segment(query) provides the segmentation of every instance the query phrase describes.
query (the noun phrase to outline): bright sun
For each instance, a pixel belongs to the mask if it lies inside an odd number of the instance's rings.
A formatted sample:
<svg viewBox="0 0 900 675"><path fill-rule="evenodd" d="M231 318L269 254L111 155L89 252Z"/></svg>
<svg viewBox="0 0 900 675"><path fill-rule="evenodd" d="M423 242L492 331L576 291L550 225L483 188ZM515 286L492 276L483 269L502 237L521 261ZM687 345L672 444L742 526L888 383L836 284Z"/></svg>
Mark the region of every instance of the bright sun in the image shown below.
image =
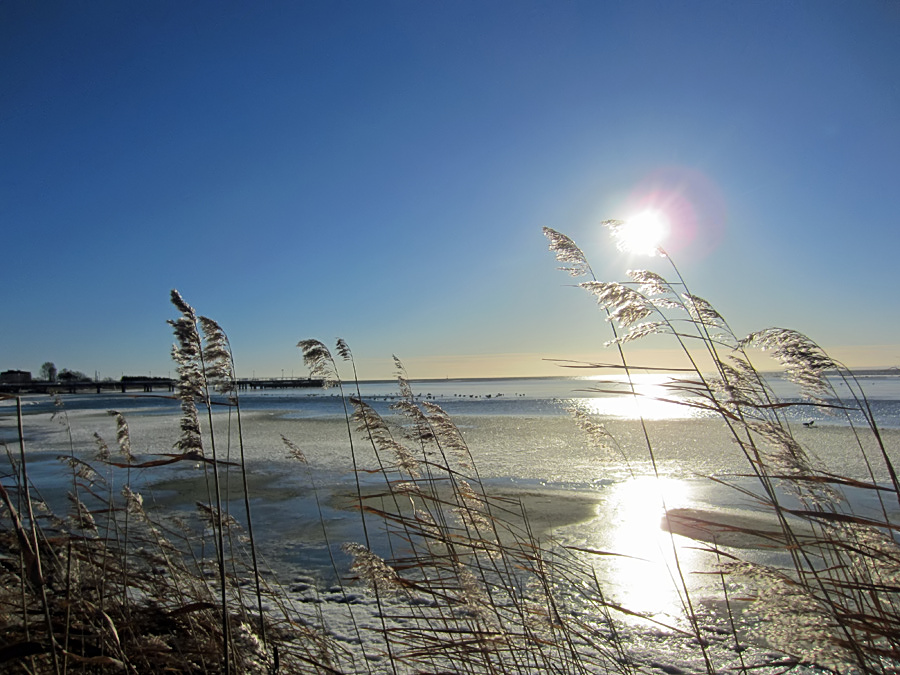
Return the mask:
<svg viewBox="0 0 900 675"><path fill-rule="evenodd" d="M616 232L619 248L630 253L645 255L655 255L669 232L669 222L665 215L659 211L653 210L645 210L628 219Z"/></svg>

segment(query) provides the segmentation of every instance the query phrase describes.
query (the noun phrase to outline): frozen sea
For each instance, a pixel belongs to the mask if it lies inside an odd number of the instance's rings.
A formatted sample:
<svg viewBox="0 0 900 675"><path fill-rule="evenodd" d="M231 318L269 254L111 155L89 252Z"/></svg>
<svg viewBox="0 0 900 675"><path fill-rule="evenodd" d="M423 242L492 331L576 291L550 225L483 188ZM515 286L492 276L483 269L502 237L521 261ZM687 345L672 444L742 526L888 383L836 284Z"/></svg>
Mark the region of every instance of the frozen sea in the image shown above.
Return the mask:
<svg viewBox="0 0 900 675"><path fill-rule="evenodd" d="M521 498L540 537L562 545L621 553L597 561L597 569L613 600L656 621L655 628L635 633L635 648L649 650L648 661L660 661L660 649L674 668L687 672L699 667L696 655L659 631L659 624L677 626L683 621L680 595L672 580L675 554L692 592L699 598L716 595L706 574L716 563L691 540L660 528L665 509L739 519L763 518L753 498L724 484L753 489L746 461L720 419L694 407L677 404L662 375L635 378L637 399L615 378L466 379L411 382L416 398L440 404L461 430L488 490ZM286 389L241 392L242 432L249 469L254 519L262 550L274 569L290 580L333 582L329 553L340 556L340 542L360 540L358 515L346 507L354 484L343 398L337 389ZM133 451L143 459L171 452L178 435L179 402L163 395L102 393L23 398L25 445L31 477L53 508L65 509L66 479L55 456L73 453L89 460L96 450L96 434L115 448L115 421L106 411L119 410L128 420ZM785 409L795 437L827 470L861 480L872 479L850 427L862 419L803 406ZM144 487L146 500L171 509L190 508L197 494L198 469L185 463L145 470L137 479ZM900 376L888 375L861 378L890 457L900 461ZM237 420L229 408L216 406L214 420L219 456L234 461L238 457ZM396 416L390 406L398 397L397 382L361 382L361 397L386 417ZM615 440L612 448L598 449L571 418L574 407L602 422ZM0 407L0 439L13 454L18 452L15 407L7 400ZM792 384L773 376L770 383L784 401L799 402ZM282 436L296 444L308 459L310 471L289 457ZM770 562L775 553L754 549L753 542L738 542L746 556ZM323 536L311 486L313 482L328 526L330 551ZM859 512L875 511L868 495L848 494ZM362 450L357 458L364 470L375 464ZM876 466L873 478L885 482L887 474ZM839 394L847 388L836 381Z"/></svg>

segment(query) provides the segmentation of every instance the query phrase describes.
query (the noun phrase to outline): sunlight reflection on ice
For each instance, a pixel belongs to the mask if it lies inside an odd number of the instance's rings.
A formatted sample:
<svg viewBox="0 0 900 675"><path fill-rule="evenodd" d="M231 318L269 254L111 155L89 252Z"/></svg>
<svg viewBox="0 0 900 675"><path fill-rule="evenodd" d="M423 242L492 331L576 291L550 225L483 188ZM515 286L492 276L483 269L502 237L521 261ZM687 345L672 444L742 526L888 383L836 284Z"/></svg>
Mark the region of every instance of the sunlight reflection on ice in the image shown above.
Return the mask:
<svg viewBox="0 0 900 675"><path fill-rule="evenodd" d="M633 394L627 381L622 378L608 378L592 380L589 391L598 391L602 396L573 399L586 413L625 419L637 419L642 417L648 420L687 419L702 416L703 412L692 406L686 404L687 400L674 391L670 385L675 381L667 375L636 375L632 377L633 387Z"/></svg>
<svg viewBox="0 0 900 675"><path fill-rule="evenodd" d="M701 553L694 548L695 542L665 532L660 525L666 509L685 507L691 503L691 488L687 482L665 477L642 476L626 480L613 488L606 507L611 518L609 534L603 545L618 554L609 558L609 571L616 601L629 610L642 613L664 622L684 614L679 589L684 586L678 577L678 566L685 576L699 567Z"/></svg>

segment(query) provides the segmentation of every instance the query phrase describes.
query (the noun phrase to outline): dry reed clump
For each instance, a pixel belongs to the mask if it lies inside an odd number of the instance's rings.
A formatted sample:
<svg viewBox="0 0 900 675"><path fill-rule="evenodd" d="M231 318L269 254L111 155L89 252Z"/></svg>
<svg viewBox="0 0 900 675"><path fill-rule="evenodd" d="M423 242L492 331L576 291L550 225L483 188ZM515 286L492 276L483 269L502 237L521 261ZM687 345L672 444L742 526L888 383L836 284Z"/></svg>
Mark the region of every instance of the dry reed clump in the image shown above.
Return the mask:
<svg viewBox="0 0 900 675"><path fill-rule="evenodd" d="M0 480L0 668L13 673L113 672L282 673L308 672L621 673L677 671L639 654L640 639L618 620L632 612L609 601L592 563L600 551L568 549L536 539L519 501L492 496L481 478L464 436L440 406L415 400L401 363L396 361L401 397L386 418L363 400L350 347L338 340L336 356L318 339L297 344L312 374L339 390L354 473L361 542L343 542L349 563L331 558L340 580L335 593L348 615L356 651L336 639L324 612L312 620L261 565L255 541L232 354L225 332L173 291L175 347L181 434L171 453L145 459L134 455L127 419L115 411L117 452L96 435L96 456L89 462L74 449L63 459L71 477L69 512L62 518L47 511L29 478L19 405L19 449L7 451L10 469ZM900 553L895 536L900 486L864 393L852 374L801 334L774 328L739 339L709 302L691 293L674 264L675 283L652 271L630 271L626 282L597 281L584 254L568 237L547 228L551 250L606 313L618 362L601 365L625 373L634 394L634 365L624 350L633 341L662 334L681 347L686 364L667 385L674 399L720 416L758 488L738 488L770 511L782 532L758 532L760 538L784 542L788 564L781 567L740 560L734 549L707 542L705 550L724 562L718 567L727 632L712 624L692 596L679 566L675 578L684 605L687 627L659 626L679 636L705 672L780 672L800 665L849 673L887 673L900 671ZM850 480L828 471L796 437L784 412L798 402L780 401L750 360L752 348L770 350L813 403L847 416L870 471L870 480ZM203 472L207 495L193 514L157 512L142 486L145 474L163 465ZM656 461L652 434L642 421L644 447L625 448L596 420L580 411L575 419L603 452ZM307 471L329 554L332 550L312 469L298 443L283 438L289 455ZM871 494L883 505L879 517L861 517L841 494L846 487ZM235 423L236 438L217 436L212 408L220 406ZM756 636L789 658L750 657L745 648ZM842 399L829 384L836 375L852 394ZM364 602L343 583L352 579L367 589ZM240 449L237 462L222 460L222 445ZM344 382L339 362L354 374ZM626 225L610 220L614 235Z"/></svg>
<svg viewBox="0 0 900 675"><path fill-rule="evenodd" d="M142 460L134 454L126 417L115 411L117 453L96 433L96 454L89 461L72 445L70 454L60 457L70 475L69 512L61 517L47 511L29 477L21 404L18 400L19 451L6 448L9 469L0 479L0 671L15 673L123 672L265 673L280 672L328 672L356 662L321 629L295 614L284 589L260 568L254 540L231 355L226 336L216 322L198 315L174 290L171 299L181 315L171 322L177 341L172 353L178 367L181 435L172 452ZM149 508L140 487L155 467L182 464L187 471L204 471L208 500L198 503L196 513L177 516ZM237 420L240 463L225 462L218 458L212 416L213 405L224 405ZM243 479L237 494L228 472L238 472ZM243 501L242 526L230 508ZM207 415L208 425L204 432L201 411Z"/></svg>
<svg viewBox="0 0 900 675"><path fill-rule="evenodd" d="M360 397L355 376L347 400L348 441L357 475L378 476L378 482L358 483L356 493L363 541L344 544L344 551L353 557L349 573L373 594L379 620L371 628L380 635L381 649L394 672L557 672L628 671L633 670L615 633L603 599L576 558L562 550L550 551L533 537L518 501L490 497L479 476L464 438L447 414L433 402L416 402L401 363L396 360L401 398L392 405L397 417L385 418ZM299 344L310 367L343 392L345 385L337 374L337 363L323 343L307 339ZM593 624L571 618L560 604L557 587L578 584L581 606L595 605ZM357 461L364 445L374 460L374 467L362 467ZM352 355L344 342L338 342L338 354L354 369Z"/></svg>
<svg viewBox="0 0 900 675"><path fill-rule="evenodd" d="M171 298L181 315L170 323L174 330L181 432L172 452L143 458L135 454L126 416L116 411L116 450L95 433L96 454L88 460L73 447L62 459L70 474L70 510L63 518L44 512L30 482L19 406L19 453L8 450L10 470L0 481L0 574L0 663L5 671L27 673L102 672L292 673L299 672L583 672L596 669L632 671L599 591L574 556L545 549L531 534L519 502L491 497L485 491L463 436L440 407L416 402L403 372L398 380L404 397L394 406L401 422L384 419L362 400L354 372L353 395L346 394L330 351L319 341L305 340L299 345L311 370L342 390L363 542L344 544L350 566L331 560L340 576L354 578L371 588L375 609L355 608L356 597L339 582L338 601L346 608L360 649L356 652L334 639L327 616L299 612L296 600L260 567L254 540L233 365L227 339L217 323L197 315L176 291ZM204 474L207 494L191 514L156 510L143 488L150 473L164 466ZM579 601L597 604L590 623L569 617L561 605L559 589L579 586ZM221 406L236 419L237 439L217 437L212 407ZM298 444L284 438L290 456L307 469L317 505L319 499L309 464ZM241 448L239 463L221 459L222 442ZM373 471L382 478L381 488L372 492L358 477ZM356 465L360 443L375 457L375 467ZM355 369L349 347L339 340L337 354Z"/></svg>
<svg viewBox="0 0 900 675"><path fill-rule="evenodd" d="M676 281L670 282L654 271L630 271L626 282L598 282L583 252L566 236L545 227L551 249L570 275L585 278L579 285L593 295L609 322L617 358L616 363L580 364L622 372L634 391L633 373L654 370L633 362L624 351L627 342L662 334L679 346L684 362L667 384L672 399L716 415L724 422L759 489L752 491L735 486L774 516L787 547L789 564L779 567L734 562L721 566L726 604L731 608L728 584L742 589L753 602L744 614L748 632L762 631L769 645L803 663L841 672L866 673L897 672L900 667L900 585L897 573L900 548L896 539L900 484L863 388L848 368L828 356L815 342L793 330L772 327L738 339L720 313L707 301L692 294L677 268L662 248L656 251L669 264ZM869 474L868 481L842 477L840 467L824 467L811 450L798 441L786 412L795 406L810 406L823 412L844 415ZM785 374L799 389L802 399L781 401L752 362L751 349L767 351L782 365ZM879 517L862 517L843 492L849 486L881 505ZM644 428L645 447L640 451L655 466L655 448L646 424ZM735 560L735 552L712 545L710 552L726 560ZM616 239L628 224L618 221L605 222ZM841 381L850 395L838 395L833 380ZM689 619L695 614L685 586ZM698 639L702 639L702 626L694 620Z"/></svg>

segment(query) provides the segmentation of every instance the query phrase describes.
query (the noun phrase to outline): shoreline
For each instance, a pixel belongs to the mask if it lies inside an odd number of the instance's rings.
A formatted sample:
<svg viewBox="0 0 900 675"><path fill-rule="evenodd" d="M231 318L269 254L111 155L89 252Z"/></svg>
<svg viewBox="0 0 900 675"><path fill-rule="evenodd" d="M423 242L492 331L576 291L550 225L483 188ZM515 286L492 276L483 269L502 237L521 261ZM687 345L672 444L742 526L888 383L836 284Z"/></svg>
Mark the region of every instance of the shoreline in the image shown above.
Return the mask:
<svg viewBox="0 0 900 675"><path fill-rule="evenodd" d="M528 523L536 538L544 540L558 529L587 522L596 516L598 507L605 500L601 492L552 487L501 485L490 481L485 484L485 491L491 504L502 512L504 517L518 525L524 524L524 519L516 513L519 503L527 516ZM333 520L339 520L357 511L358 499L351 481L319 485L315 489L316 495L311 487L279 481L272 482L269 476L249 472L247 478L251 500L284 510L283 517L295 521L290 527L296 527L303 521L319 525L318 512L297 513L290 510L306 506L317 497L327 515L331 515ZM206 499L206 481L202 475L188 477L174 477L150 482L147 487L153 496L153 503L164 508L179 510ZM232 480L236 489L229 501L236 505L244 498L239 476L235 475ZM369 499L384 491L383 485L363 485L363 499ZM283 526L286 520L278 519Z"/></svg>

